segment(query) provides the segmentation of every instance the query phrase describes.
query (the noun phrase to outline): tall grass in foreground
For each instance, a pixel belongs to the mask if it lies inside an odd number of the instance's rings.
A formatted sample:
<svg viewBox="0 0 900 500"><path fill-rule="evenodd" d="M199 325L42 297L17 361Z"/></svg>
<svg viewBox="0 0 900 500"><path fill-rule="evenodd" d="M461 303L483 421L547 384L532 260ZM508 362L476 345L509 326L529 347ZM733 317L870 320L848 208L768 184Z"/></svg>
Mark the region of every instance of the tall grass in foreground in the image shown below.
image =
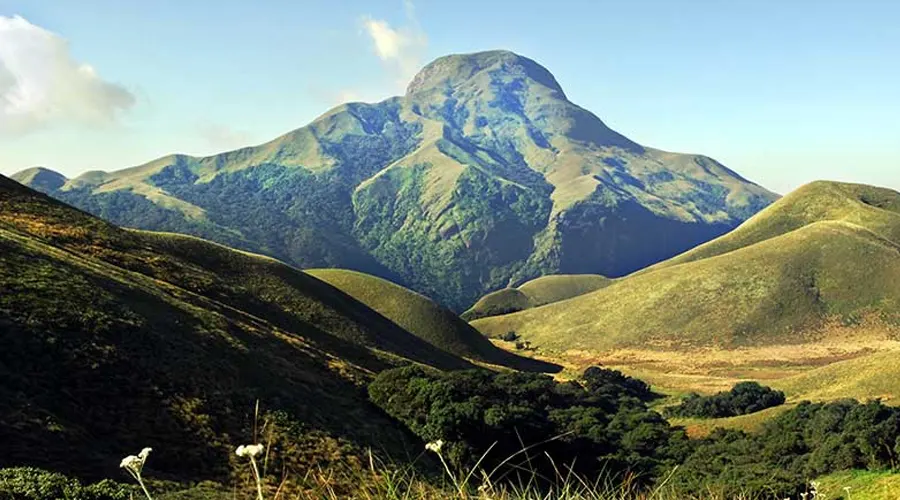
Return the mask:
<svg viewBox="0 0 900 500"><path fill-rule="evenodd" d="M426 444L426 450L435 454L443 467L443 476L429 477L412 463L401 465L385 462L369 451L367 465L349 468L319 468L294 477L284 477L276 485L260 474L256 460L265 448L263 444L241 445L235 453L246 460L253 473L252 484L215 491L192 489L168 492L155 496L156 500L177 499L198 499L313 500L338 500L351 499L374 500L606 500L763 500L771 497L757 494L726 496L711 490L686 495L667 488L666 484L673 471L653 489L640 488L635 477L615 478L604 474L590 479L574 474L569 467L555 467L555 477L546 477L527 467L527 458L522 466L514 465L515 477L507 471L499 474L500 466L489 471L479 467L491 449L470 470L456 470L444 459L441 440ZM142 477L123 466L137 481L146 497L153 500ZM825 500L813 488L795 500ZM511 465L521 455L527 455L528 446L503 461L501 465Z"/></svg>

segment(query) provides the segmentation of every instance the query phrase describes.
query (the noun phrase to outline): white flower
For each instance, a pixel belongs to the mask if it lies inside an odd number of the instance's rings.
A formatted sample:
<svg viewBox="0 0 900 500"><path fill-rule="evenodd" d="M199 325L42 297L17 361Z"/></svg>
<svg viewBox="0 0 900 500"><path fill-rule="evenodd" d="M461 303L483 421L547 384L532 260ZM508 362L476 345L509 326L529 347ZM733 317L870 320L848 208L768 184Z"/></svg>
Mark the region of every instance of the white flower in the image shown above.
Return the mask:
<svg viewBox="0 0 900 500"><path fill-rule="evenodd" d="M138 456L141 460L142 462L146 461L147 458L149 454L152 450L152 448L148 447L144 447L141 451Z"/></svg>
<svg viewBox="0 0 900 500"><path fill-rule="evenodd" d="M427 443L425 447L427 451L431 451L435 453L440 453L443 445L444 444L443 440L439 440L432 442Z"/></svg>
<svg viewBox="0 0 900 500"><path fill-rule="evenodd" d="M264 450L263 444L253 444L251 445L240 445L236 450L236 455L242 457L246 457L251 458L256 457L262 454Z"/></svg>
<svg viewBox="0 0 900 500"><path fill-rule="evenodd" d="M142 460L138 457L133 455L130 455L124 458L123 458L120 464L120 468L133 469L140 466L142 464Z"/></svg>

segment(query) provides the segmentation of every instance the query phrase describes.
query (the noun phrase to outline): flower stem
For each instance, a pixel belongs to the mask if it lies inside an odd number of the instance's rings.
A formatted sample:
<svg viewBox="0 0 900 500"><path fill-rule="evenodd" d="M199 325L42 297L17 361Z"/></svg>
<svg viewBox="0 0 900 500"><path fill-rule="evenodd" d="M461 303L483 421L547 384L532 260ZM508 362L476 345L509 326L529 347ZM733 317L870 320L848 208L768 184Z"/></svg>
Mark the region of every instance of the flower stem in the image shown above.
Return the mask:
<svg viewBox="0 0 900 500"><path fill-rule="evenodd" d="M153 500L142 479L139 473L138 472L135 476L144 493L148 499L149 500Z"/></svg>
<svg viewBox="0 0 900 500"><path fill-rule="evenodd" d="M256 482L257 488L257 500L264 500L262 489L262 482L256 462L254 457L251 455L250 459Z"/></svg>

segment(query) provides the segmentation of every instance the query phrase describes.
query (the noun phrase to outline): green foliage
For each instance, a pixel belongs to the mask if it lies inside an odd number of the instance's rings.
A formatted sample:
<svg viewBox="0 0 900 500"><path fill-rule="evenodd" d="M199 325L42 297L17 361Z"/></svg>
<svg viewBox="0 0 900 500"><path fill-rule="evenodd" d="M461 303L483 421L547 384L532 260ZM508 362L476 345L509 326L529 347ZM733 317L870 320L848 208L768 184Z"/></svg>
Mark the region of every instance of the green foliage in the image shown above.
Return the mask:
<svg viewBox="0 0 900 500"><path fill-rule="evenodd" d="M752 413L783 404L785 400L784 393L761 385L755 382L742 382L737 384L729 391L709 396L701 396L695 393L691 393L683 399L679 405L667 407L665 412L667 416L677 417L721 418L730 417Z"/></svg>
<svg viewBox="0 0 900 500"><path fill-rule="evenodd" d="M134 487L117 483L108 479L95 483L86 485L76 479L57 473L30 467L21 467L17 468L0 469L0 498L10 500L125 500L130 498L132 494L140 494Z"/></svg>
<svg viewBox="0 0 900 500"><path fill-rule="evenodd" d="M886 406L878 401L859 403L852 399L828 403L802 403L767 423L759 433L749 434L740 431L719 429L697 443L694 452L672 476L671 484L683 492L716 491L729 498L746 490L763 493L773 498L795 497L805 491L809 481L819 476L854 469L883 470L896 468L900 454L900 409Z"/></svg>
<svg viewBox="0 0 900 500"><path fill-rule="evenodd" d="M516 475L514 470L526 463L544 477L553 477L554 463L573 467L573 471L589 474L604 472L613 475L633 472L647 479L682 456L687 448L685 434L669 426L660 415L647 409L642 401L653 397L646 385L615 372L598 368L587 369L583 380L559 383L544 375L516 373L497 373L481 370L446 373L432 373L416 366L384 371L368 386L371 399L389 414L403 422L417 435L427 441L444 440L447 457L459 468L471 467L484 455L481 465L487 470L497 467L509 467L508 474Z"/></svg>

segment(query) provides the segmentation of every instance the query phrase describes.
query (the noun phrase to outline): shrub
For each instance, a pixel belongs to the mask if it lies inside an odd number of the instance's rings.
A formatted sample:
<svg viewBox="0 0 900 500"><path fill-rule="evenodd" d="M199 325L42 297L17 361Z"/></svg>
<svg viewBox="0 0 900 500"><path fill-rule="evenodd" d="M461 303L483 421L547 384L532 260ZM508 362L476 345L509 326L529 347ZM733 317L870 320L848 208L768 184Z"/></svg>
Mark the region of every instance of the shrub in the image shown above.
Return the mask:
<svg viewBox="0 0 900 500"><path fill-rule="evenodd" d="M683 399L680 405L666 408L665 412L667 416L684 417L715 418L730 417L752 413L783 404L785 400L784 393L761 385L755 382L742 382L737 384L729 391L720 393L710 396L701 396L695 393L690 394Z"/></svg>
<svg viewBox="0 0 900 500"><path fill-rule="evenodd" d="M514 331L509 331L501 335L500 339L507 342L511 342L515 341L519 339L519 335Z"/></svg>
<svg viewBox="0 0 900 500"><path fill-rule="evenodd" d="M105 480L89 485L82 484L79 480L68 477L62 474L29 467L0 469L0 498L7 500L43 500L48 499L71 500L127 500L134 491L132 487L120 484L110 480Z"/></svg>

